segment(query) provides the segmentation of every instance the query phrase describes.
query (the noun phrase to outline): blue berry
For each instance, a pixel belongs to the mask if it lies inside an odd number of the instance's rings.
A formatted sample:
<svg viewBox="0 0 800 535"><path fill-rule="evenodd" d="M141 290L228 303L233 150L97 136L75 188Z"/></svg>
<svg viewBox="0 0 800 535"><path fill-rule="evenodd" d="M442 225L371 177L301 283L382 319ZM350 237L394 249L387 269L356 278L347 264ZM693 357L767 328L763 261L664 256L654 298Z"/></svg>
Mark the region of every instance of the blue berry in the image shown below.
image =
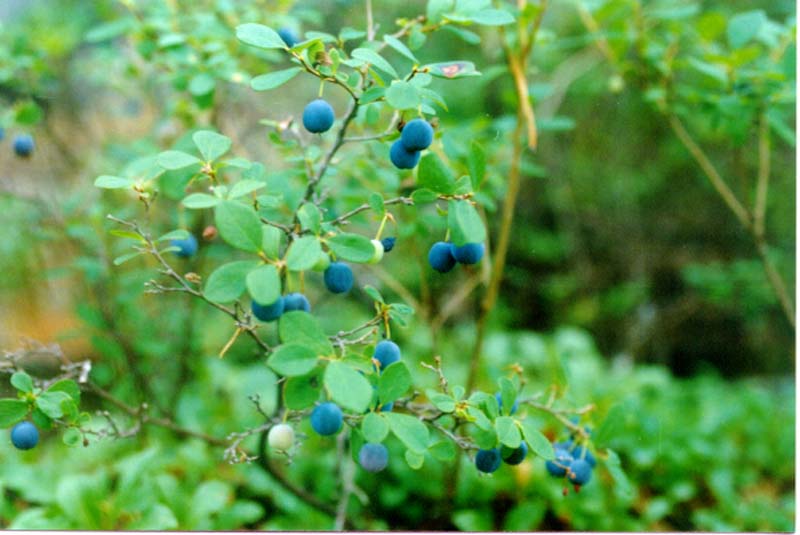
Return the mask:
<svg viewBox="0 0 800 535"><path fill-rule="evenodd" d="M388 464L388 450L383 444L369 443L365 443L361 448L359 452L359 462L364 469L373 473L382 471Z"/></svg>
<svg viewBox="0 0 800 535"><path fill-rule="evenodd" d="M297 34L293 29L287 27L283 27L278 30L278 34L288 47L291 48L295 46L301 40Z"/></svg>
<svg viewBox="0 0 800 535"><path fill-rule="evenodd" d="M174 239L169 242L171 246L180 248L175 253L177 256L185 258L193 256L197 252L198 246L198 241L194 235L190 234L188 238L184 239Z"/></svg>
<svg viewBox="0 0 800 535"><path fill-rule="evenodd" d="M330 402L326 402L315 407L311 414L310 420L313 430L319 434L325 436L333 435L339 432L343 423L343 415L341 409L334 403Z"/></svg>
<svg viewBox="0 0 800 535"><path fill-rule="evenodd" d="M573 460L572 455L567 450L559 448L555 448L555 459L551 461L547 461L545 464L546 468L550 475L557 477L563 477L567 471L567 467L569 467Z"/></svg>
<svg viewBox="0 0 800 535"><path fill-rule="evenodd" d="M482 449L476 454L475 461L476 468L480 471L486 473L491 473L497 470L500 466L502 461L499 448L497 448L486 450Z"/></svg>
<svg viewBox="0 0 800 535"><path fill-rule="evenodd" d="M324 282L329 291L339 294L348 292L352 288L354 280L352 270L347 264L340 262L332 262L324 273Z"/></svg>
<svg viewBox="0 0 800 535"><path fill-rule="evenodd" d="M13 149L16 154L21 157L28 157L32 152L34 148L34 141L31 135L27 134L20 134L15 137L13 141Z"/></svg>
<svg viewBox="0 0 800 535"><path fill-rule="evenodd" d="M383 340L376 345L373 355L373 359L378 360L380 364L380 369L383 370L391 364L400 360L401 358L401 352L399 346L390 340Z"/></svg>
<svg viewBox="0 0 800 535"><path fill-rule="evenodd" d="M308 104L304 110L302 119L304 127L310 132L315 133L323 133L330 129L334 122L335 118L334 111L328 102L322 99L316 99Z"/></svg>
<svg viewBox="0 0 800 535"><path fill-rule="evenodd" d="M483 243L468 243L462 246L453 248L453 256L459 263L466 264L477 264L483 257L485 248Z"/></svg>
<svg viewBox="0 0 800 535"><path fill-rule="evenodd" d="M591 467L595 467L597 462L595 458L588 449L584 446L580 446L575 448L572 452L573 457L576 459L582 459L586 461ZM585 454L583 453L585 449Z"/></svg>
<svg viewBox="0 0 800 535"><path fill-rule="evenodd" d="M499 392L495 394L495 395L498 405L500 411L502 412L503 403L502 402L502 397L500 393ZM515 400L513 404L509 413L509 415L512 415L516 413L519 405L518 400Z"/></svg>
<svg viewBox="0 0 800 535"><path fill-rule="evenodd" d="M393 410L394 402L390 402L380 407L380 412L390 412Z"/></svg>
<svg viewBox="0 0 800 535"><path fill-rule="evenodd" d="M433 269L441 273L446 273L453 269L456 263L456 261L453 255L453 248L451 243L443 242L437 242L430 249L428 257L429 263Z"/></svg>
<svg viewBox="0 0 800 535"><path fill-rule="evenodd" d="M383 246L384 250L384 252L390 252L394 247L396 242L396 238L394 237L389 237L381 239L381 242Z"/></svg>
<svg viewBox="0 0 800 535"><path fill-rule="evenodd" d="M418 164L420 157L420 153L417 151L410 151L403 145L401 140L397 140L391 145L390 152L390 160L398 169L412 169Z"/></svg>
<svg viewBox="0 0 800 535"><path fill-rule="evenodd" d="M584 485L590 480L591 476L592 468L590 464L584 460L579 459L571 461L573 462L569 465L568 478L571 483L578 485Z"/></svg>
<svg viewBox="0 0 800 535"><path fill-rule="evenodd" d="M523 441L517 449L513 449L503 446L501 449L501 454L504 462L510 465L519 465L525 458L528 452L527 444Z"/></svg>
<svg viewBox="0 0 800 535"><path fill-rule="evenodd" d="M308 300L302 293L290 293L283 297L284 308L284 312L294 311L299 310L307 312L310 312L311 308Z"/></svg>
<svg viewBox="0 0 800 535"><path fill-rule="evenodd" d="M414 119L407 123L403 128L400 139L404 147L409 151L420 151L428 148L431 144L433 140L433 129L429 123L423 119Z"/></svg>
<svg viewBox="0 0 800 535"><path fill-rule="evenodd" d="M278 319L284 311L284 299L279 297L275 302L269 305L262 305L253 300L251 304L251 309L254 316L261 321L268 322Z"/></svg>
<svg viewBox="0 0 800 535"><path fill-rule="evenodd" d="M38 444L39 438L39 433L35 425L27 421L23 421L14 426L11 432L11 439L12 443L17 449L24 450L28 450L33 448Z"/></svg>

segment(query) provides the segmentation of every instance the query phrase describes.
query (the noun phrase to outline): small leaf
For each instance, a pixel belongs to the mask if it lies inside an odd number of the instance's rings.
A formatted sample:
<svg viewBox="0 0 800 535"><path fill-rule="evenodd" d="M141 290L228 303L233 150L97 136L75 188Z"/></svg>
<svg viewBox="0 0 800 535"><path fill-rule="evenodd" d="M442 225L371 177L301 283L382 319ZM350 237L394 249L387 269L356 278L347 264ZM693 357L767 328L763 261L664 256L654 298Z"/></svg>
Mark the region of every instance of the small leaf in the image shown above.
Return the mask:
<svg viewBox="0 0 800 535"><path fill-rule="evenodd" d="M300 222L303 229L310 230L316 234L321 233L321 221L322 217L318 208L314 205L310 203L306 203L298 210L296 214Z"/></svg>
<svg viewBox="0 0 800 535"><path fill-rule="evenodd" d="M277 32L266 26L260 24L250 23L240 25L236 27L236 37L245 44L267 49L288 49L286 44Z"/></svg>
<svg viewBox="0 0 800 535"><path fill-rule="evenodd" d="M551 460L554 459L554 453L552 445L548 439L540 432L536 425L535 421L529 418L521 422L523 435L531 450L532 451L539 456L547 460Z"/></svg>
<svg viewBox="0 0 800 535"><path fill-rule="evenodd" d="M727 31L728 42L732 48L739 48L745 45L752 39L757 36L761 28L768 20L763 10L754 10L737 14L730 18L728 22Z"/></svg>
<svg viewBox="0 0 800 535"><path fill-rule="evenodd" d="M369 63L378 69L395 78L399 78L396 71L388 61L373 50L365 48L358 48L352 51L351 56L366 63Z"/></svg>
<svg viewBox="0 0 800 535"><path fill-rule="evenodd" d="M199 73L190 80L188 88L190 93L195 96L201 96L209 94L214 90L216 82L213 76L208 73Z"/></svg>
<svg viewBox="0 0 800 535"><path fill-rule="evenodd" d="M180 151L170 150L161 153L158 155L157 160L158 165L168 170L175 170L184 168L201 162L198 158L190 154Z"/></svg>
<svg viewBox="0 0 800 535"><path fill-rule="evenodd" d="M423 466L425 458L424 454L413 451L410 449L406 450L404 456L408 465L414 470L419 470Z"/></svg>
<svg viewBox="0 0 800 535"><path fill-rule="evenodd" d="M23 372L17 372L12 375L10 379L11 385L21 392L29 393L33 391L33 382L31 378L27 373Z"/></svg>
<svg viewBox="0 0 800 535"><path fill-rule="evenodd" d="M261 228L261 223L258 216L253 208L234 201L224 201L215 206L215 221L221 237L229 244L234 247L249 252L256 252L260 251L263 236Z"/></svg>
<svg viewBox="0 0 800 535"><path fill-rule="evenodd" d="M448 227L451 233L451 241L457 246L461 246L467 243L483 243L486 238L486 230L482 220L475 209L469 201L463 200L451 200L448 204Z"/></svg>
<svg viewBox="0 0 800 535"><path fill-rule="evenodd" d="M435 443L429 447L429 451L433 457L440 461L445 462L451 461L455 458L457 450L455 444L448 439Z"/></svg>
<svg viewBox="0 0 800 535"><path fill-rule="evenodd" d="M521 440L521 435L514 419L507 416L499 416L495 421L495 428L499 441L506 446L516 449L520 446Z"/></svg>
<svg viewBox="0 0 800 535"><path fill-rule="evenodd" d="M22 420L26 417L29 407L26 401L15 399L0 399L0 428L8 428Z"/></svg>
<svg viewBox="0 0 800 535"><path fill-rule="evenodd" d="M284 344L275 349L266 363L277 373L284 376L302 376L308 374L316 367L318 358L314 350L306 346L295 344Z"/></svg>
<svg viewBox="0 0 800 535"><path fill-rule="evenodd" d="M480 187L485 178L486 170L486 157L484 149L480 143L473 141L470 147L470 151L468 155L468 168L472 182L476 187Z"/></svg>
<svg viewBox="0 0 800 535"><path fill-rule="evenodd" d="M80 402L80 389L75 381L68 379L63 379L51 385L47 390L49 392L63 392L70 396L71 398L76 404Z"/></svg>
<svg viewBox="0 0 800 535"><path fill-rule="evenodd" d="M334 350L328 338L322 330L317 319L306 312L300 311L290 311L282 315L279 320L279 338L284 343L295 343L306 346L312 349L320 356L329 356L333 354Z"/></svg>
<svg viewBox="0 0 800 535"><path fill-rule="evenodd" d="M407 48L405 44L395 37L391 35L386 34L384 37L384 41L392 48L416 64L420 63L419 62L412 52Z"/></svg>
<svg viewBox="0 0 800 535"><path fill-rule="evenodd" d="M106 189L115 189L128 188L135 184L135 181L128 178L104 175L97 178L94 183L95 187Z"/></svg>
<svg viewBox="0 0 800 535"><path fill-rule="evenodd" d="M62 417L64 415L64 411L62 407L62 402L71 400L70 396L67 393L58 391L54 392L48 392L41 393L36 399L36 405L44 414L53 419Z"/></svg>
<svg viewBox="0 0 800 535"><path fill-rule="evenodd" d="M206 162L211 162L228 152L231 146L231 140L225 136L212 131L204 130L194 132L192 139Z"/></svg>
<svg viewBox="0 0 800 535"><path fill-rule="evenodd" d="M382 195L376 192L372 192L368 198L368 203L377 216L382 218L385 215L386 211Z"/></svg>
<svg viewBox="0 0 800 535"><path fill-rule="evenodd" d="M428 398L434 406L441 411L446 413L450 413L454 411L456 406L456 402L452 397L445 394L429 389L425 392Z"/></svg>
<svg viewBox="0 0 800 535"><path fill-rule="evenodd" d="M418 182L420 187L429 189L437 193L448 194L452 194L456 186L454 177L438 156L431 152L422 157L419 165L418 178Z"/></svg>
<svg viewBox="0 0 800 535"><path fill-rule="evenodd" d="M302 69L299 67L294 67L261 75L252 79L250 83L251 88L256 91L264 91L276 88L284 84L296 76Z"/></svg>
<svg viewBox="0 0 800 535"><path fill-rule="evenodd" d="M207 279L204 289L204 294L206 298L215 303L225 303L233 301L239 298L246 289L246 280L249 273L258 265L257 261L235 261L223 265L217 268Z"/></svg>
<svg viewBox="0 0 800 535"><path fill-rule="evenodd" d="M79 430L71 427L66 430L62 436L62 440L65 445L72 447L76 446L82 442L82 436Z"/></svg>
<svg viewBox="0 0 800 535"><path fill-rule="evenodd" d="M385 439L389 431L389 426L386 420L378 413L370 412L363 419L361 427L362 433L368 442L379 443Z"/></svg>
<svg viewBox="0 0 800 535"><path fill-rule="evenodd" d="M221 202L222 200L218 197L203 193L192 193L183 199L181 202L184 206L190 209L203 209L215 206Z"/></svg>
<svg viewBox="0 0 800 535"><path fill-rule="evenodd" d="M278 228L267 225L262 226L262 249L268 259L278 259L281 241L283 234Z"/></svg>
<svg viewBox="0 0 800 535"><path fill-rule="evenodd" d="M621 463L618 454L609 448L607 451L608 457L606 461L606 465L611 475L618 487L618 490L621 495L626 497L632 495L632 487L626 475L621 466Z"/></svg>
<svg viewBox="0 0 800 535"><path fill-rule="evenodd" d="M249 194L267 186L268 185L264 182L256 180L245 179L236 183L232 186L228 195L228 199L235 199Z"/></svg>
<svg viewBox="0 0 800 535"><path fill-rule="evenodd" d="M482 74L476 70L473 62L463 61L455 61L451 62L445 62L426 65L419 70L426 72L433 76L442 78L453 79L471 76L479 76Z"/></svg>
<svg viewBox="0 0 800 535"><path fill-rule="evenodd" d="M606 446L612 438L619 435L621 430L624 426L626 412L623 406L619 405L614 405L609 411L601 425L596 430L593 434L593 442L597 447L602 448Z"/></svg>
<svg viewBox="0 0 800 535"><path fill-rule="evenodd" d="M286 259L287 268L291 271L303 271L311 269L317 262L322 254L322 250L318 238L311 236L307 236L299 239L292 243L287 252Z"/></svg>
<svg viewBox="0 0 800 535"><path fill-rule="evenodd" d="M429 437L428 429L417 417L398 413L391 412L387 413L383 413L383 417L387 419L391 430L399 440L411 450L418 453L424 453L427 448Z"/></svg>
<svg viewBox="0 0 800 535"><path fill-rule="evenodd" d="M404 110L415 109L420 105L421 101L420 95L418 89L412 84L408 82L400 80L394 80L385 93L386 100L390 106L398 110Z"/></svg>
<svg viewBox="0 0 800 535"><path fill-rule="evenodd" d="M411 196L412 199L415 204L424 204L431 203L437 200L439 195L435 192L429 189L425 188L421 188L414 191Z"/></svg>
<svg viewBox="0 0 800 535"><path fill-rule="evenodd" d="M412 379L409 370L403 362L395 362L384 369L381 374L378 385L378 394L380 402L383 404L394 401L406 393L412 384Z"/></svg>
<svg viewBox="0 0 800 535"><path fill-rule="evenodd" d="M283 391L284 400L287 408L294 410L301 410L312 406L319 397L321 368L316 368L312 373L298 377L289 377L286 381Z"/></svg>
<svg viewBox="0 0 800 535"><path fill-rule="evenodd" d="M327 242L330 248L339 259L359 263L364 263L369 261L373 256L375 250L370 239L362 235L346 233L342 233L328 239Z"/></svg>
<svg viewBox="0 0 800 535"><path fill-rule="evenodd" d="M130 253L118 256L113 259L112 263L116 266L120 265L144 253L138 251L136 252Z"/></svg>
<svg viewBox="0 0 800 535"><path fill-rule="evenodd" d="M512 23L515 21L514 17L509 12L499 9L484 9L468 17L471 21L481 25L494 26L500 26Z"/></svg>
<svg viewBox="0 0 800 535"><path fill-rule="evenodd" d="M324 374L324 385L332 400L338 403L344 408L363 413L369 406L372 396L372 387L367 379L350 366L338 361L333 361L328 364Z"/></svg>
<svg viewBox="0 0 800 535"><path fill-rule="evenodd" d="M264 305L268 305L276 302L281 297L281 283L277 268L273 265L264 265L254 269L247 274L246 281L246 286L251 297L258 303Z"/></svg>

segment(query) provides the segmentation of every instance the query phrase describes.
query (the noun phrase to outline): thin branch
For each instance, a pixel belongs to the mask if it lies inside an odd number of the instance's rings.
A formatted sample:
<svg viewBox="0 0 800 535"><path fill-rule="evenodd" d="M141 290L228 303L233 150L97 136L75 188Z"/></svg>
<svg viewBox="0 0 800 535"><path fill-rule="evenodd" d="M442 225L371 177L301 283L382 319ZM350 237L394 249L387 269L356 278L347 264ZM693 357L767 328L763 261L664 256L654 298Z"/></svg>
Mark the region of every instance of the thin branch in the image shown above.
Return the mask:
<svg viewBox="0 0 800 535"><path fill-rule="evenodd" d="M754 232L756 236L763 237L765 233L765 218L771 162L771 147L768 121L765 113L761 113L760 120L758 138L758 168L756 196L754 210Z"/></svg>
<svg viewBox="0 0 800 535"><path fill-rule="evenodd" d="M344 223L349 219L359 213L371 209L371 205L365 203L326 223L333 225L340 225ZM387 206L397 204L402 204L410 206L414 205L413 200L409 197L399 197L391 199L384 200L384 206Z"/></svg>

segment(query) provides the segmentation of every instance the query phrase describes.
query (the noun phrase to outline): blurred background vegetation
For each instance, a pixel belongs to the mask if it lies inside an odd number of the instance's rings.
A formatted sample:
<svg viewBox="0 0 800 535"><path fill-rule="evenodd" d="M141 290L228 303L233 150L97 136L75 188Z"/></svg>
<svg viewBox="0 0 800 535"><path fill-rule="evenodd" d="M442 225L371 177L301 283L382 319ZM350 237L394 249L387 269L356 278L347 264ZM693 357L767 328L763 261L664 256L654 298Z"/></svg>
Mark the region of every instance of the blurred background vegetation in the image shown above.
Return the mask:
<svg viewBox="0 0 800 535"><path fill-rule="evenodd" d="M486 479L464 469L453 507L442 509L446 465L427 461L422 473L411 470L398 454L384 475L359 474L358 483L374 501L351 507L370 529L790 531L794 529L794 328L782 310L751 235L730 212L669 122L678 117L745 206L754 204L761 119L767 124L771 170L765 219L766 255L794 296L795 250L795 4L789 1L591 0L550 3L534 50L530 86L541 136L539 148L524 159L524 179L500 301L491 317L480 383L489 384L513 362L523 365L533 384L547 385L552 354L564 362L571 402L596 404L601 415L615 407L625 415L612 443L628 476L627 485L603 475L577 495L562 497L559 482L547 479L541 461ZM232 28L249 21L332 33L364 25L363 1L63 0L7 0L0 5L0 119L7 136L0 144L0 288L0 347L11 351L30 340L59 344L71 359L92 358L96 381L133 404L146 400L177 422L221 436L258 422L246 395L259 392L267 404L275 392L274 378L246 343L238 344L222 362L215 355L231 334L212 312L182 296L145 296L142 284L153 277L154 266L141 260L113 267L125 246L109 234L105 214L134 214L129 197L93 188L94 178L178 143L195 127L211 125L232 138L237 152L264 163L278 178L289 168L259 119L281 120L315 96L318 85L297 80L272 93L254 93L246 80L277 60L241 50ZM255 465L223 465L220 450L149 428L135 438L68 450L56 440L24 455L0 440L0 527L57 529L330 529L330 519L284 492ZM488 187L483 198L490 230L507 173L509 144L517 103L496 30L449 30L437 33L417 52L421 60L470 59L484 76L439 84L450 108L439 117L445 154L463 161L470 139L479 139L489 159ZM432 280L423 265L430 231L444 226L436 215L398 208L398 248L378 268L357 270L358 278L417 306L416 320L396 335L410 364L441 353L452 381L464 381L469 363L458 359L472 343L478 300L447 311L446 289L472 283L469 272ZM336 451L310 436L288 471L293 479L322 497L336 497ZM340 327L336 317L368 318L364 300L336 301L312 289L314 308L331 331ZM380 149L371 149L352 171L357 179L403 188ZM426 13L426 1L376 1L376 20L387 33L397 18ZM150 224L168 229L188 224L198 235L208 222L177 209L152 213ZM222 244L210 243L184 269L200 273L229 254ZM37 146L31 160L15 159L8 139L20 131L34 134ZM160 181L161 194L169 203L181 198L187 178L174 171ZM363 202L354 186L338 189L332 211ZM330 92L335 107L346 95ZM435 380L419 372L418 383ZM552 439L561 431L550 421Z"/></svg>

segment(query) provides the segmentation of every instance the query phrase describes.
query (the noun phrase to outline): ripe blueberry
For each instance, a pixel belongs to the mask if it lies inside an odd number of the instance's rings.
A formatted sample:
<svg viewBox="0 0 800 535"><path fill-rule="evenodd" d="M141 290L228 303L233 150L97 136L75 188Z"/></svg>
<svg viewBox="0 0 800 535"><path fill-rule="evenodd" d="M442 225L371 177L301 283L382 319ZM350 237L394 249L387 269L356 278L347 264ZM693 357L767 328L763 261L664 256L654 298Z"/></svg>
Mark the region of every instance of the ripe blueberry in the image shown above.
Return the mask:
<svg viewBox="0 0 800 535"><path fill-rule="evenodd" d="M185 258L193 256L197 252L198 246L198 242L194 235L190 234L188 238L184 239L174 239L169 242L171 246L180 248L175 253L177 256Z"/></svg>
<svg viewBox="0 0 800 535"><path fill-rule="evenodd" d="M498 392L495 396L496 399L498 404L499 409L502 413L503 402L502 404L502 397L500 393ZM513 404L509 413L509 415L512 415L516 413L519 405L518 400L515 400Z"/></svg>
<svg viewBox="0 0 800 535"><path fill-rule="evenodd" d="M302 119L304 127L310 132L315 133L323 133L330 129L334 122L335 117L333 108L324 99L316 99L308 104L304 110Z"/></svg>
<svg viewBox="0 0 800 535"><path fill-rule="evenodd" d="M288 47L291 48L295 46L300 40L299 36L297 34L293 29L287 27L283 27L278 30L278 34Z"/></svg>
<svg viewBox="0 0 800 535"><path fill-rule="evenodd" d="M311 308L308 300L302 293L290 293L283 297L284 308L284 312L300 310L307 312L310 312Z"/></svg>
<svg viewBox="0 0 800 535"><path fill-rule="evenodd" d="M577 446L572 452L573 457L577 460L578 459L582 459L586 461L592 468L595 467L597 462L595 458L591 453L586 446Z"/></svg>
<svg viewBox="0 0 800 535"><path fill-rule="evenodd" d="M433 140L433 128L426 120L417 118L410 121L403 127L400 139L404 147L409 151L420 151L428 148Z"/></svg>
<svg viewBox="0 0 800 535"><path fill-rule="evenodd" d="M335 403L327 402L316 406L312 412L310 417L312 428L319 434L324 436L333 435L339 432L343 423L343 415L341 410Z"/></svg>
<svg viewBox="0 0 800 535"><path fill-rule="evenodd" d="M568 474L568 478L571 483L578 485L584 485L590 480L591 476L592 468L590 464L584 460L579 459L573 460L569 467Z"/></svg>
<svg viewBox="0 0 800 535"><path fill-rule="evenodd" d="M334 262L324 271L324 282L329 291L339 294L348 292L353 287L353 274L351 269L347 264L340 262Z"/></svg>
<svg viewBox="0 0 800 535"><path fill-rule="evenodd" d="M398 169L412 169L418 164L420 157L420 153L417 151L410 151L403 145L401 140L397 140L391 145L390 152L390 160Z"/></svg>
<svg viewBox="0 0 800 535"><path fill-rule="evenodd" d="M376 345L373 355L373 359L378 360L380 364L380 369L383 370L391 364L400 360L401 358L401 352L399 346L395 343L389 340L383 340Z"/></svg>
<svg viewBox="0 0 800 535"><path fill-rule="evenodd" d="M396 242L396 238L394 237L386 237L381 240L384 250L384 252L390 252L394 247Z"/></svg>
<svg viewBox="0 0 800 535"><path fill-rule="evenodd" d="M38 430L33 423L27 421L23 421L14 426L11 432L11 439L12 443L17 449L24 450L28 450L33 448L38 444L39 438L39 434Z"/></svg>
<svg viewBox="0 0 800 535"><path fill-rule="evenodd" d="M388 464L388 450L383 444L369 443L365 443L361 448L359 452L359 462L364 469L373 473L382 471Z"/></svg>
<svg viewBox="0 0 800 535"><path fill-rule="evenodd" d="M566 473L567 469L573 461L572 455L567 450L559 448L555 448L555 459L551 461L549 459L545 464L546 468L550 475L557 477L563 477Z"/></svg>
<svg viewBox="0 0 800 535"><path fill-rule="evenodd" d="M442 273L446 273L453 269L456 263L456 261L452 254L453 248L451 243L443 242L436 242L430 249L428 257L429 263L433 269Z"/></svg>
<svg viewBox="0 0 800 535"><path fill-rule="evenodd" d="M13 141L13 149L16 154L21 157L26 157L30 156L34 148L34 141L31 135L27 134L20 134L15 137Z"/></svg>
<svg viewBox="0 0 800 535"><path fill-rule="evenodd" d="M281 451L286 451L290 449L294 442L294 430L290 425L282 423L274 426L269 430L268 437L268 443L271 448Z"/></svg>
<svg viewBox="0 0 800 535"><path fill-rule="evenodd" d="M251 304L251 309L254 316L261 321L268 322L278 319L284 311L285 304L283 298L279 297L275 302L269 305L262 305L253 300Z"/></svg>
<svg viewBox="0 0 800 535"><path fill-rule="evenodd" d="M477 264L483 257L485 248L483 243L468 243L460 247L453 246L453 256L459 263L466 264Z"/></svg>
<svg viewBox="0 0 800 535"><path fill-rule="evenodd" d="M501 455L504 462L510 465L519 465L526 457L528 450L527 444L523 441L518 448L512 449L505 446L501 447Z"/></svg>
<svg viewBox="0 0 800 535"><path fill-rule="evenodd" d="M502 461L499 448L497 448L486 450L482 449L477 452L475 459L475 464L478 470L485 473L491 473L497 470L500 466Z"/></svg>
<svg viewBox="0 0 800 535"><path fill-rule="evenodd" d="M384 254L384 247L381 241L376 239L371 240L373 248L373 254L372 258L367 262L370 264L375 264L379 262L382 258Z"/></svg>

